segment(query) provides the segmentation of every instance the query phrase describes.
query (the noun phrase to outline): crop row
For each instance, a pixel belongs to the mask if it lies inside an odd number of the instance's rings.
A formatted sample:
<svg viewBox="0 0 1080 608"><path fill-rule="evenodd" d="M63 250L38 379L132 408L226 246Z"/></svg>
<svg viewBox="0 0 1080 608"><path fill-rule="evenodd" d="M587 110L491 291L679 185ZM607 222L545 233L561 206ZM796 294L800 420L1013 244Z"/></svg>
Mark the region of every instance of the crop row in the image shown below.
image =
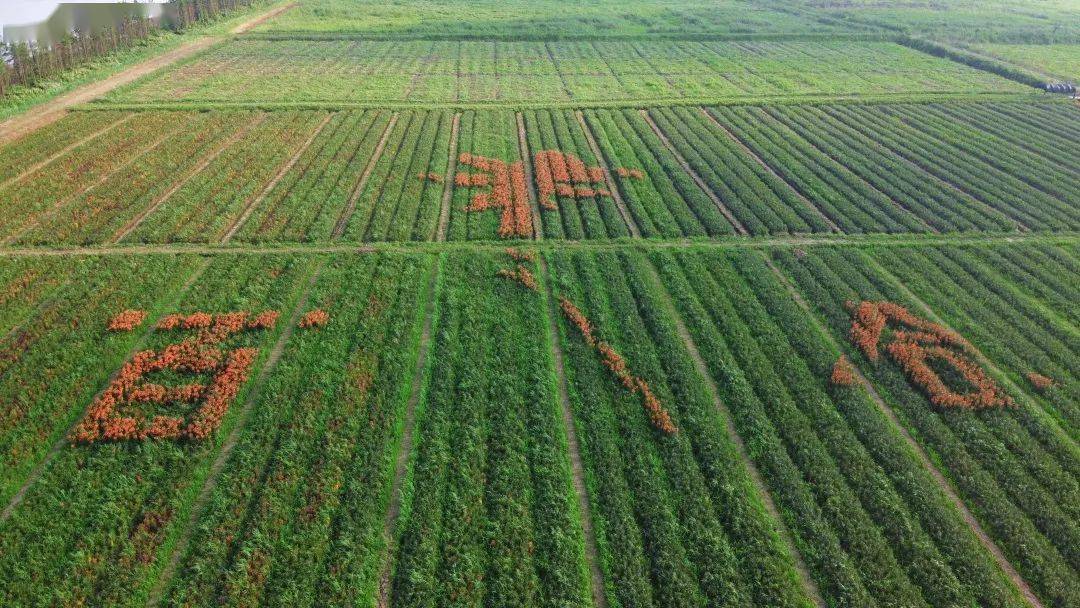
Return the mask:
<svg viewBox="0 0 1080 608"><path fill-rule="evenodd" d="M565 358L570 404L582 449L581 453L600 562L611 605L753 605L790 606L807 604L788 552L731 440L724 434L724 424L678 334L657 287L646 280L648 262L638 254L559 253L550 255L553 289L559 298L571 302L588 323L590 338L619 352L629 373L646 381L678 432L656 428L640 397L627 389L594 352L576 320L562 319L559 339Z"/></svg>
<svg viewBox="0 0 1080 608"><path fill-rule="evenodd" d="M418 175L441 174L446 171L453 116L450 112L410 112L399 113L397 123L364 189L359 195L356 207L343 235L346 240L359 241L383 241L432 240L436 237L443 192L443 180L418 179Z"/></svg>
<svg viewBox="0 0 1080 608"><path fill-rule="evenodd" d="M44 162L59 150L85 139L93 139L95 135L116 126L127 116L123 112L104 112L100 114L80 114L62 121L58 121L34 131L33 137L24 137L5 148L5 163L0 169L0 184L5 184L39 163Z"/></svg>
<svg viewBox="0 0 1080 608"><path fill-rule="evenodd" d="M895 364L883 360L873 364L853 347L846 349L849 358L865 371L882 398L943 471L985 529L1032 588L1049 605L1072 605L1078 601L1075 587L1064 581L1076 580L1080 540L1076 509L1079 473L1074 437L1061 429L1026 392L1006 383L1005 389L1016 406L975 411L934 406ZM1022 365L1022 369L1008 369L1011 376L1026 372L1039 358L1041 347L1014 341L1018 326L1034 332L1033 306L989 270L982 269L967 252L913 252L901 258L886 251L822 248L795 254L789 250L774 251L771 258L790 277L838 341L846 342L852 322L845 301L894 302L926 318L912 292L926 298L963 336L993 357L1002 357L998 365ZM906 288L878 265L880 261L905 278ZM1035 335L1050 336L1063 329L1052 322ZM977 360L983 371L1003 381L995 371ZM1072 360L1076 352L1066 348L1058 353ZM1001 302L1008 301L1019 309L1006 311ZM906 271L910 266L930 275ZM947 368L938 371L950 377Z"/></svg>
<svg viewBox="0 0 1080 608"><path fill-rule="evenodd" d="M783 95L837 95L1025 91L1024 85L890 42L721 41L564 41L530 42L399 40L320 40L247 38L224 44L165 72L145 78L110 95L111 100L123 102L369 102L416 101L426 103L650 100L665 99L742 98Z"/></svg>
<svg viewBox="0 0 1080 608"><path fill-rule="evenodd" d="M411 456L411 471L396 528L390 594L390 605L434 605L450 599L460 603L508 606L585 606L588 602L583 539L572 490L566 437L555 405L552 356L546 337L545 316L536 293L497 276L498 269L511 263L501 254L460 253L444 255L436 304L438 312L422 402L417 412L415 452Z"/></svg>
<svg viewBox="0 0 1080 608"><path fill-rule="evenodd" d="M653 121L680 154L750 234L826 232L830 229L829 220L805 198L800 198L796 192L763 164L758 162L709 114L687 108L662 108L649 111Z"/></svg>

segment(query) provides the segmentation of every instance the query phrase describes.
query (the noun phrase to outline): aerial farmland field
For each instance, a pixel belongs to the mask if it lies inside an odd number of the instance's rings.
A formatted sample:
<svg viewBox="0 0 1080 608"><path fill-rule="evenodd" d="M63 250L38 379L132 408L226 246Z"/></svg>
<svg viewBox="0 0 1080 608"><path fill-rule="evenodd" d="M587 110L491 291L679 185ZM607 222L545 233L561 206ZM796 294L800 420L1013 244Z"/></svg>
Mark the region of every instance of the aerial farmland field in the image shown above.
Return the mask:
<svg viewBox="0 0 1080 608"><path fill-rule="evenodd" d="M1076 98L1080 5L1071 0L899 2L436 0L185 0L168 7L193 20L138 47L144 58L74 84L0 123L0 606L670 607L917 607L1080 608L1080 101ZM39 49L0 45L11 71Z"/></svg>

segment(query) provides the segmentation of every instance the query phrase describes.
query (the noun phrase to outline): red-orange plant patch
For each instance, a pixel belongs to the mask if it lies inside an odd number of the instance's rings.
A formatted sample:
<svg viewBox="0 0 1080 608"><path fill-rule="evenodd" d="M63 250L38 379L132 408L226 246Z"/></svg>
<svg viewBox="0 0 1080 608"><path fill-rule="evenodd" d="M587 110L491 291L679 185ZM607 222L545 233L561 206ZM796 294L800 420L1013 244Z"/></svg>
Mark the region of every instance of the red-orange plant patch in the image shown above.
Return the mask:
<svg viewBox="0 0 1080 608"><path fill-rule="evenodd" d="M476 192L466 210L472 212L484 211L490 209L498 209L502 211L498 233L502 238L515 237L527 238L532 236L533 230L528 188L522 160L508 164L498 159L489 158L462 152L459 157L459 162L466 166L470 166L482 172L481 175L458 173L454 183L463 184L467 178L469 187L490 187L490 191Z"/></svg>
<svg viewBox="0 0 1080 608"><path fill-rule="evenodd" d="M1013 401L985 372L982 368L971 360L972 348L961 336L946 328L911 314L906 308L890 302L876 302L864 301L859 303L848 302L847 306L853 317L849 336L853 344L871 361L878 361L883 341L886 354L904 370L910 381L925 393L933 404L943 407L955 407L975 409L1013 405ZM931 365L932 362L952 370L968 387L954 390ZM886 336L886 329L891 330L891 336Z"/></svg>
<svg viewBox="0 0 1080 608"><path fill-rule="evenodd" d="M497 276L517 282L529 289L534 291L538 291L539 287L535 277L531 271L522 264L518 264L515 269L502 269L497 272Z"/></svg>
<svg viewBox="0 0 1080 608"><path fill-rule="evenodd" d="M1033 387L1040 392L1046 392L1056 386L1056 382L1051 378L1033 371L1026 373L1026 377Z"/></svg>
<svg viewBox="0 0 1080 608"><path fill-rule="evenodd" d="M320 327L323 327L327 325L329 321L329 314L325 311L321 309L317 309L305 313L298 323L298 327L304 329Z"/></svg>
<svg viewBox="0 0 1080 608"><path fill-rule="evenodd" d="M610 196L610 191L593 189L590 185L605 183L604 170L598 166L589 167L576 155L553 150L546 150L537 153L534 158L534 166L541 205L549 209L555 209L554 196L569 198L589 198L601 193L605 196Z"/></svg>
<svg viewBox="0 0 1080 608"><path fill-rule="evenodd" d="M604 366L608 368L624 388L635 394L641 393L644 407L654 427L665 434L674 434L679 431L672 421L669 413L655 395L646 381L639 377L632 375L625 360L609 343L595 338L592 324L582 312L568 298L560 297L559 302L563 314L582 336L586 344L598 353Z"/></svg>
<svg viewBox="0 0 1080 608"><path fill-rule="evenodd" d="M853 386L856 382L856 377L854 368L845 355L841 355L834 365L830 380L835 385L848 387Z"/></svg>
<svg viewBox="0 0 1080 608"><path fill-rule="evenodd" d="M123 311L112 318L107 327L109 331L120 332L128 332L133 330L144 322L149 314L143 310L128 309Z"/></svg>
<svg viewBox="0 0 1080 608"><path fill-rule="evenodd" d="M534 252L521 250L516 248L508 247L505 251L511 258L518 262L529 262L531 263L536 261L536 256Z"/></svg>
<svg viewBox="0 0 1080 608"><path fill-rule="evenodd" d="M228 350L222 348L225 341L243 331L256 331L272 327L277 318L276 313L264 312L252 317L243 312L217 314L195 313L188 315L168 315L157 324L160 331L196 331L194 335L166 346L159 351L147 350L137 353L124 365L110 384L91 404L85 417L71 434L71 440L79 443L155 439L205 439L219 426L225 413L246 380L257 355L256 348L245 347ZM156 415L150 419L137 412L125 414L120 410L139 403L195 403L199 405L188 420L178 416ZM147 381L148 374L167 370L181 374L211 376L207 385L196 383L173 387L167 387Z"/></svg>

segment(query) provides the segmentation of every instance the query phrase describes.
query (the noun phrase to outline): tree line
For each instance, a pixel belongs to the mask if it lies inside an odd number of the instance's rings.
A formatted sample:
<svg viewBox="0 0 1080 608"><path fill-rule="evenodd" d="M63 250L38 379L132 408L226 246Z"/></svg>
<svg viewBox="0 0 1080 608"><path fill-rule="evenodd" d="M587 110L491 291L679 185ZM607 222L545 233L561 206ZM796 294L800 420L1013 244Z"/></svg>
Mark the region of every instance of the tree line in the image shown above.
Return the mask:
<svg viewBox="0 0 1080 608"><path fill-rule="evenodd" d="M212 20L233 10L249 6L261 0L173 0L166 5L166 12L176 16L172 23L162 24L148 18L133 18L122 22L117 26L90 33L75 31L62 40L46 47L30 43L0 43L0 98L6 97L16 86L32 86L55 78L66 71L86 64L106 55L135 47L162 30L180 32L196 24Z"/></svg>

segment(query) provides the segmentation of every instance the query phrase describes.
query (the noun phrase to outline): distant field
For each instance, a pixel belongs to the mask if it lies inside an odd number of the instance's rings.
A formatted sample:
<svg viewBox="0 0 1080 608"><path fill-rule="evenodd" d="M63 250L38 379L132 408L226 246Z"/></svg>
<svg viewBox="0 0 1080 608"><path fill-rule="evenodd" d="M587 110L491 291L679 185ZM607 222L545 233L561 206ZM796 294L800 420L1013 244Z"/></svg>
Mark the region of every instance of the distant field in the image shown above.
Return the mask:
<svg viewBox="0 0 1080 608"><path fill-rule="evenodd" d="M846 0L838 2L827 0L804 0L794 4L799 8L838 27L872 27L893 31L901 31L928 38L950 41L1015 43L1033 42L1058 44L1080 42L1080 23L1076 18L1076 4L1070 0ZM777 2L773 5L793 8L793 2Z"/></svg>
<svg viewBox="0 0 1080 608"><path fill-rule="evenodd" d="M635 100L736 99L766 96L919 94L970 92L1025 92L1031 89L1003 78L887 42L829 42L561 41L537 42L447 41L322 41L241 39L216 48L191 61L115 93L109 99L120 102L196 102L203 103L274 102L451 103L631 102Z"/></svg>
<svg viewBox="0 0 1080 608"><path fill-rule="evenodd" d="M619 1L605 0L571 3L554 0L481 0L465 3L448 0L407 0L389 3L376 0L310 0L260 27L256 31L282 32L335 33L400 36L539 37L550 38L590 36L642 36L650 34L725 34L822 33L836 31L837 27L820 23L805 15L796 15L752 2L737 0L704 1L700 0Z"/></svg>
<svg viewBox="0 0 1080 608"><path fill-rule="evenodd" d="M1041 73L1075 82L1080 80L1080 44L1064 45L1030 45L1008 44L983 44L972 46L977 50L1011 63L1031 69Z"/></svg>

